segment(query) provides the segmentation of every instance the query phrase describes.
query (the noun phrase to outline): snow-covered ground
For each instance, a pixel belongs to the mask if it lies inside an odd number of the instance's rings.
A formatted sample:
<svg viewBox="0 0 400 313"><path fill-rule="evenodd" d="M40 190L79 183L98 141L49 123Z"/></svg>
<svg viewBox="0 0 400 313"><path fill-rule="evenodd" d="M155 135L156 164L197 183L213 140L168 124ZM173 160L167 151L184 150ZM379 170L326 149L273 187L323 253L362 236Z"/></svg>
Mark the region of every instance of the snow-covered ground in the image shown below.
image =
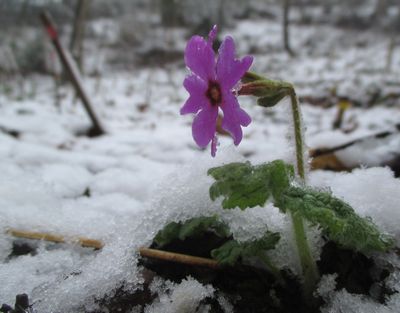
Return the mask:
<svg viewBox="0 0 400 313"><path fill-rule="evenodd" d="M137 249L150 243L154 236L167 222L217 212L231 225L238 239L261 235L266 225L285 234L274 257L297 272L297 260L284 248L293 244L287 221L274 207L249 209L245 213L234 210L226 212L208 198L208 188L212 180L205 174L209 167L245 158L255 163L281 158L293 162L293 143L287 138L291 131L289 106L285 101L273 110L256 107L252 99L244 98L240 101L254 122L244 130L244 138L239 147L233 147L230 137L221 137L216 159L211 158L209 149L200 151L191 138L191 117L178 115L187 95L181 84L186 74L185 68L148 68L125 72L107 72L99 78L85 78L85 85L108 134L92 139L79 134L91 125L70 87L56 88L51 78L40 76L28 77L12 91L0 94L0 260L0 301L13 304L16 294L28 292L38 312L77 312L84 307L88 310L95 308L95 299L111 293L123 283L126 288L139 288L143 279L137 264ZM280 51L280 24L265 21L251 22L245 21L226 33L232 34L236 41L240 55L253 51L256 58L252 71L292 82L298 87L298 95L324 95L334 86L340 94L363 99L370 88L377 86L388 92L400 87L400 53L395 53L391 73L384 72L387 41L370 34L357 35L323 26L317 29L307 26L293 28L292 44L299 56L293 60ZM331 189L334 195L347 201L363 216L371 216L380 228L400 240L400 205L398 201L400 183L387 168L370 168L343 174L317 171L309 174L310 185ZM356 129L350 135L331 128L338 108L325 109L303 104L303 113L306 126L306 141L312 148L332 146L379 131L392 129L400 120L399 102L393 107L377 106L371 109L353 108L346 113L345 122L357 124ZM59 234L71 240L80 236L102 240L106 246L95 253L68 243L49 249L49 244L41 243L37 254L8 259L14 238L5 233L10 228ZM193 302L213 294L214 289L189 278L178 285L159 281L160 299L145 312L193 312ZM323 312L361 312L399 312L400 296L394 294L385 306L342 292L332 293L328 277L324 294L329 304ZM343 155L343 162L375 165L389 154L400 152L400 136L391 136L383 146L354 148ZM395 289L400 292L396 271L390 278ZM165 284L174 291L167 296ZM16 138L5 131L17 132ZM393 261L399 267L400 263L395 257ZM319 252L316 241L314 254Z"/></svg>

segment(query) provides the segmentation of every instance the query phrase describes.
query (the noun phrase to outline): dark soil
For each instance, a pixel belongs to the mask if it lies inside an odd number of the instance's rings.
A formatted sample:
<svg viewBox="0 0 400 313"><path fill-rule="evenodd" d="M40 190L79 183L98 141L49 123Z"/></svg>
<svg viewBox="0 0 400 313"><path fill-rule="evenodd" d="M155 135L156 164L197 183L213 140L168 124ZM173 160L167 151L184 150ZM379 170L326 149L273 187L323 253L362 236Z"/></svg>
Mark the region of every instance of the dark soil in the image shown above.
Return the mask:
<svg viewBox="0 0 400 313"><path fill-rule="evenodd" d="M13 241L12 249L10 254L7 259L11 259L22 255L28 255L28 254L32 255L32 256L37 254L38 244L36 241L30 241L22 239L18 239Z"/></svg>
<svg viewBox="0 0 400 313"><path fill-rule="evenodd" d="M151 303L155 299L157 295L151 293L148 286L155 274L150 271L145 271L145 275L153 276L145 278L145 283L142 289L137 290L133 293L129 293L124 290L123 286L118 289L112 297L104 298L97 301L101 309L99 310L87 312L88 313L94 313L117 312L130 312L134 306L141 306L142 308L147 304Z"/></svg>
<svg viewBox="0 0 400 313"><path fill-rule="evenodd" d="M142 265L166 279L179 283L186 277L190 275L202 283L212 285L230 299L231 303L235 304L235 312L247 313L256 312L267 312L271 313L276 312L303 312L312 313L311 308L302 302L300 285L293 275L287 272L281 272L287 285L283 287L278 284L274 276L269 272L261 268L240 264L233 267L224 267L218 270L166 262L156 260L142 259ZM163 247L163 250L197 256L211 258L210 251L222 245L228 239L222 239L212 233L207 233L202 236L195 238L189 238L184 241L177 240ZM210 304L212 308L212 312L223 312L218 302L206 298L205 303Z"/></svg>
<svg viewBox="0 0 400 313"><path fill-rule="evenodd" d="M318 263L318 267L321 275L337 273L338 276L336 280L338 290L344 288L349 292L355 294L360 294L372 296L370 292L372 287L374 288L374 300L380 303L384 303L387 296L393 294L393 291L386 287L384 281L389 276L390 271L387 269L378 268L372 259L367 257L361 253L346 249L342 249L332 242L328 242L323 248L321 255L321 259Z"/></svg>

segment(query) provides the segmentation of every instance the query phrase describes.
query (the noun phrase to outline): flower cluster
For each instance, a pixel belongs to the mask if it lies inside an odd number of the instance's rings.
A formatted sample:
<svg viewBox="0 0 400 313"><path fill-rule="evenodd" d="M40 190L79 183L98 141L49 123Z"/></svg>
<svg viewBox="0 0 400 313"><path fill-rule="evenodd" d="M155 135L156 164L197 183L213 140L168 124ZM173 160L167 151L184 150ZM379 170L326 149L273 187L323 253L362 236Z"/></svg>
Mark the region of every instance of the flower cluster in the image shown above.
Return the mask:
<svg viewBox="0 0 400 313"><path fill-rule="evenodd" d="M183 84L190 95L188 99L180 110L180 114L196 113L192 126L192 134L195 141L199 147L204 148L211 142L211 155L215 156L217 145L216 127L218 115L221 108L223 115L221 127L230 134L236 146L242 141L242 126L247 126L251 123L251 118L245 111L240 108L239 104L234 92L235 87L243 76L249 69L253 61L252 56L246 56L240 60L235 58L235 45L232 37L228 36L224 39L219 49L217 58L212 47L216 36L217 28L215 25L210 32L207 40L200 36L193 36L187 44L185 51L185 60L186 66L190 69L191 74L187 76Z"/></svg>

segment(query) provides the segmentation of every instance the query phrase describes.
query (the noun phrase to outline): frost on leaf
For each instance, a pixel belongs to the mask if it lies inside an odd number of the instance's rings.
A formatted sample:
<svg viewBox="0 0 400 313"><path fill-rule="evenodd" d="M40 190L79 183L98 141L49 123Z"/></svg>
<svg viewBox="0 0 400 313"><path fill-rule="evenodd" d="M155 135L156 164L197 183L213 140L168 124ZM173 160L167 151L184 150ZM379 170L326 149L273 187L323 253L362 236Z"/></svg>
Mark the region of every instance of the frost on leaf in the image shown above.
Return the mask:
<svg viewBox="0 0 400 313"><path fill-rule="evenodd" d="M239 242L233 239L227 242L219 248L212 250L211 254L213 258L217 260L219 264L228 265L233 266L239 259L249 257L262 256L263 253L268 250L274 249L276 245L280 239L280 234L267 231L262 238L250 241L243 242Z"/></svg>
<svg viewBox="0 0 400 313"><path fill-rule="evenodd" d="M210 188L210 199L215 200L220 196L224 197L222 204L223 208L230 209L237 207L243 210L247 208L264 205L265 203L272 195L276 202L279 202L282 191L288 188L293 176L293 167L280 160L255 166L251 165L250 162L240 163L232 163L219 167L209 169L208 174L212 176L216 181Z"/></svg>
<svg viewBox="0 0 400 313"><path fill-rule="evenodd" d="M160 247L168 244L176 239L183 240L190 237L194 237L198 236L207 231L211 231L215 233L221 237L229 237L230 233L229 228L224 223L219 220L217 216L211 216L207 217L198 217L190 219L185 222L172 222L166 225L163 229L159 231L153 241Z"/></svg>
<svg viewBox="0 0 400 313"><path fill-rule="evenodd" d="M395 244L391 237L382 233L369 218L363 218L356 214L352 207L348 204L326 192L322 192L307 188L296 187L291 184L294 175L293 167L284 163L283 161L278 160L270 163L253 166L248 162L244 163L233 163L211 169L207 172L216 180L210 188L210 196L213 201L222 195L223 199L222 205L225 209L238 207L243 209L250 207L261 206L272 196L274 205L284 212L288 210L295 214L299 214L312 223L321 227L328 238L344 247L362 252L379 251L387 251Z"/></svg>
<svg viewBox="0 0 400 313"><path fill-rule="evenodd" d="M326 192L320 192L309 189L304 189L292 187L285 192L282 201L282 206L296 214L300 214L312 223L317 224L321 227L329 239L346 248L354 249L362 252L379 251L386 251L392 247L394 243L393 239L389 236L381 233L372 221L368 218L363 218L357 215L354 210L350 205Z"/></svg>

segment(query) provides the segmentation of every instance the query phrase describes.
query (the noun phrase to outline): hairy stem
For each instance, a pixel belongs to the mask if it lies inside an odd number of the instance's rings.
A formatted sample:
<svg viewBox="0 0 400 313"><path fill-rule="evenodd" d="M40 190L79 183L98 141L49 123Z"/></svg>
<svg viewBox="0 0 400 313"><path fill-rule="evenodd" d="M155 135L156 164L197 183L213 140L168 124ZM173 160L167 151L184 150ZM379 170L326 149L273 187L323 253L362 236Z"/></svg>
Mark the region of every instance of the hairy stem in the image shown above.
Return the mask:
<svg viewBox="0 0 400 313"><path fill-rule="evenodd" d="M319 275L315 261L312 256L306 234L303 220L301 216L296 214L291 214L292 221L296 243L304 277L304 286L305 298L312 299L312 294L319 278ZM302 124L299 104L294 89L292 89L290 95L294 128L294 133L296 153L296 166L298 175L303 183L305 183L305 181L304 147L302 129Z"/></svg>
<svg viewBox="0 0 400 313"><path fill-rule="evenodd" d="M298 251L300 261L304 278L304 294L307 299L312 299L314 290L319 279L319 275L315 261L312 256L307 238L305 231L303 219L300 215L294 214L292 212L291 217L294 230L295 239Z"/></svg>
<svg viewBox="0 0 400 313"><path fill-rule="evenodd" d="M294 129L295 146L296 152L296 165L298 174L302 181L305 182L305 175L304 152L304 147L302 129L302 123L301 118L300 109L295 91L293 88L290 94L291 104Z"/></svg>

